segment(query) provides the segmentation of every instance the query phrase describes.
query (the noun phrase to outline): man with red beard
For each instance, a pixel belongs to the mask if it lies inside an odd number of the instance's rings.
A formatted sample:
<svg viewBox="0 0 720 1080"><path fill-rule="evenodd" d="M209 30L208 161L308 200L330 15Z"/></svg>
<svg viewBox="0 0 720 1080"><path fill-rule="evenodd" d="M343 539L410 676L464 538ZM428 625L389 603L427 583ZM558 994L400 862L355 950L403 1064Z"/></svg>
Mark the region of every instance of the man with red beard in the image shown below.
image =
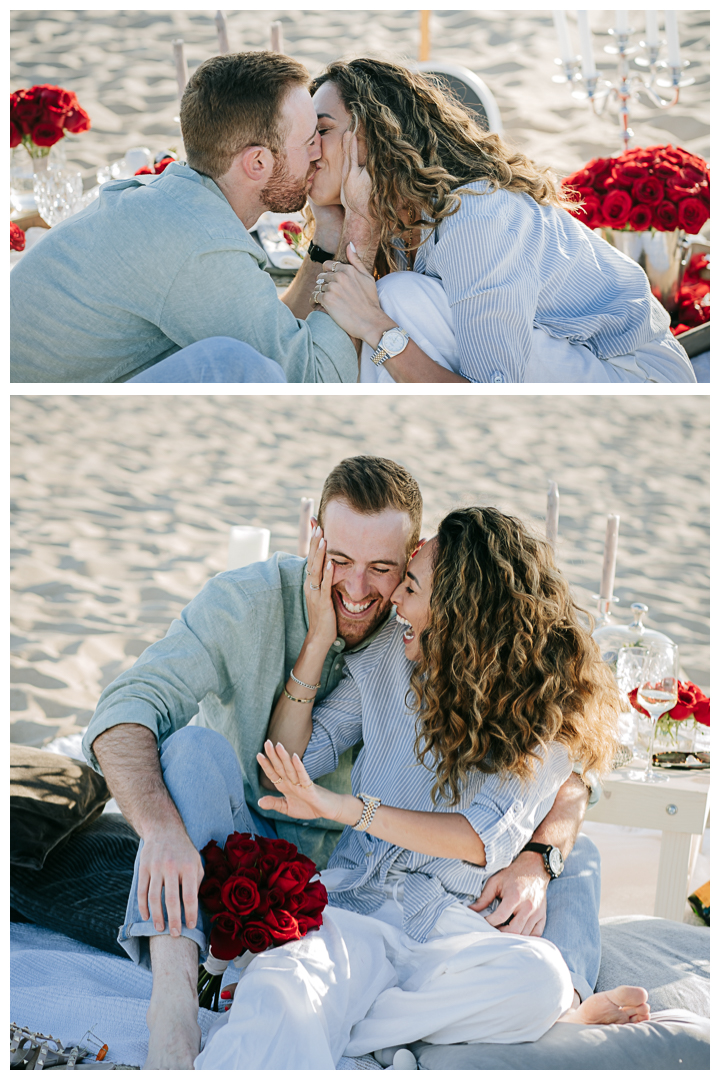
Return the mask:
<svg viewBox="0 0 720 1080"><path fill-rule="evenodd" d="M304 208L322 154L317 119L308 88L309 74L301 63L278 53L261 52L214 56L193 72L182 98L180 119L187 162L172 163L158 177L137 177L104 184L97 201L54 227L14 268L11 285L11 381L16 382L348 382L357 380L357 356L351 339L311 300L318 272L327 257L347 261L347 247L352 242L372 267L378 240L363 214L352 210L365 179L359 167L346 179L347 212L320 210L316 216L315 245L280 302L273 279L263 271L268 259L249 231L265 211L291 213Z"/></svg>
<svg viewBox="0 0 720 1080"><path fill-rule="evenodd" d="M153 967L153 992L148 1017L151 1038L146 1068L190 1068L199 1048L196 993L198 950L207 947L196 896L204 872L198 851L210 837L199 838L189 820L209 813L214 800L228 805L226 834L234 829L284 837L324 869L343 828L337 821L297 821L275 812L258 810L258 801L265 793L255 755L262 749L272 711L304 647L317 605L309 602L328 558L333 564L332 590L336 636L324 662L318 687L296 686L301 699L315 691L319 702L341 681L344 654L367 648L392 615L392 597L419 542L423 503L417 483L405 469L389 459L361 456L344 460L331 471L324 485L308 560L279 552L266 561L215 576L183 611L162 640L155 643L103 692L82 744L89 763L104 774L122 812L142 839L126 916L117 941L136 962ZM502 901L488 921L512 933L542 934L545 927L545 892L549 884L557 899L554 940L562 952L565 933L572 943L567 960L581 1001L592 992L599 967L599 865L595 848L587 839L573 854L579 866L555 882L572 847L587 804L587 787L574 775L561 787L552 810L534 833L535 849L523 851L511 866L490 878L474 908L481 911L496 898ZM328 789L349 793L353 750L342 754L334 774L317 779ZM560 856L558 874L551 871L541 848Z"/></svg>

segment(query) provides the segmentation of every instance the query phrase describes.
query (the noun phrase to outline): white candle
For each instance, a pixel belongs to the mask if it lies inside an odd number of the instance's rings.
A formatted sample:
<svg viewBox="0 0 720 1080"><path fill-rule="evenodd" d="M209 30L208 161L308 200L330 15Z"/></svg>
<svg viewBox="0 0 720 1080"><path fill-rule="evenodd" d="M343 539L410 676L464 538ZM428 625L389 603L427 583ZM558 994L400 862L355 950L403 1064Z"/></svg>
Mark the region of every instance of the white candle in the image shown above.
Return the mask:
<svg viewBox="0 0 720 1080"><path fill-rule="evenodd" d="M265 528L250 526L235 526L230 529L227 570L231 570L246 566L252 563L267 560L269 549L270 530Z"/></svg>
<svg viewBox="0 0 720 1080"><path fill-rule="evenodd" d="M649 47L657 48L659 44L658 17L657 11L646 11L646 25L645 44Z"/></svg>
<svg viewBox="0 0 720 1080"><path fill-rule="evenodd" d="M615 29L620 33L627 34L629 30L628 14L626 10L616 10Z"/></svg>
<svg viewBox="0 0 720 1080"><path fill-rule="evenodd" d="M582 74L584 79L592 79L596 77L597 71L594 63L592 35L589 24L588 11L578 11L577 14L581 56Z"/></svg>
<svg viewBox="0 0 720 1080"><path fill-rule="evenodd" d="M557 483L550 481L548 486L546 520L546 538L554 547L557 541L559 517L559 491Z"/></svg>
<svg viewBox="0 0 720 1080"><path fill-rule="evenodd" d="M276 21L271 24L270 31L271 35L270 50L271 51L279 53L284 53L283 36L283 25L281 21Z"/></svg>
<svg viewBox="0 0 720 1080"><path fill-rule="evenodd" d="M188 73L187 64L184 55L184 44L183 39L174 39L172 45L176 68L176 73L179 97L181 100L188 80Z"/></svg>
<svg viewBox="0 0 720 1080"><path fill-rule="evenodd" d="M607 600L611 599L613 595L617 553L619 528L619 515L608 515L607 522L600 591L601 598Z"/></svg>
<svg viewBox="0 0 720 1080"><path fill-rule="evenodd" d="M222 55L230 53L227 30L225 19L222 11L216 11L215 20L218 37L218 52Z"/></svg>
<svg viewBox="0 0 720 1080"><path fill-rule="evenodd" d="M681 63L676 11L665 11L665 25L668 53L668 63L670 67L681 68Z"/></svg>
<svg viewBox="0 0 720 1080"><path fill-rule="evenodd" d="M311 533L311 519L314 508L314 500L311 498L301 498L300 503L300 510L298 534L298 545L297 552L299 556L307 557L309 548Z"/></svg>
<svg viewBox="0 0 720 1080"><path fill-rule="evenodd" d="M554 11L553 16L556 30L559 42L561 58L564 64L568 64L572 63L574 56L566 16L564 11Z"/></svg>

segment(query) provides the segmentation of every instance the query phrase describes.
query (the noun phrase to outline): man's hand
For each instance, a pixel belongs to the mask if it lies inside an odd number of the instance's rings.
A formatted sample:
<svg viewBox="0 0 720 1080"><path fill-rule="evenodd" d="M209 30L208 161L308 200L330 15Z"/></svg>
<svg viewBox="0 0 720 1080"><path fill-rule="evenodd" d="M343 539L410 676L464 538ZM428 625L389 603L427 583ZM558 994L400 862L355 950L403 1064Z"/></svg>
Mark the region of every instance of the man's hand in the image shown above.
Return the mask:
<svg viewBox="0 0 720 1080"><path fill-rule="evenodd" d="M180 936L182 924L180 897L184 905L186 926L191 930L196 926L198 911L198 890L204 874L201 858L182 826L180 829L164 830L156 835L151 834L144 841L140 857L138 887L138 905L143 920L152 918L155 930L164 931L162 894L164 888L170 934L174 937Z"/></svg>
<svg viewBox="0 0 720 1080"><path fill-rule="evenodd" d="M485 917L488 924L506 932L529 936L541 936L545 927L546 915L546 890L550 879L544 867L542 856L534 852L521 852L510 866L498 872L488 879L479 898L469 908L480 913L497 898L501 900L495 911Z"/></svg>

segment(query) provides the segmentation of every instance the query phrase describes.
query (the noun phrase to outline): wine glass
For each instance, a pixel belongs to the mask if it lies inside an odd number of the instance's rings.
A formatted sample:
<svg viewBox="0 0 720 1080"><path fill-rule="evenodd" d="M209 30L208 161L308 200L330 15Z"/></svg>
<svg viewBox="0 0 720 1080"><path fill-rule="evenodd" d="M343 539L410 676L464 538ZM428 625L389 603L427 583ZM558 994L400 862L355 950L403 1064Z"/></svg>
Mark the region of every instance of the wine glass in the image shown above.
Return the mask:
<svg viewBox="0 0 720 1080"><path fill-rule="evenodd" d="M652 717L652 728L646 769L641 782L652 783L662 782L668 779L653 773L652 762L658 722L661 716L671 710L678 701L678 648L675 644L660 644L651 645L647 652L643 665L637 692L637 701Z"/></svg>
<svg viewBox="0 0 720 1080"><path fill-rule="evenodd" d="M627 699L633 689L637 688L640 684L643 666L647 652L647 646L623 646L618 650L615 675L619 690ZM629 711L627 715L632 727L632 746L634 758L644 758L647 749L643 735L647 734L649 739L649 731L644 731L644 721L649 722L645 716L634 708L628 700L627 705ZM637 771L629 775L631 779L640 779L642 774Z"/></svg>
<svg viewBox="0 0 720 1080"><path fill-rule="evenodd" d="M83 186L82 173L49 166L41 173L34 173L34 193L39 214L50 227L74 214L82 206Z"/></svg>

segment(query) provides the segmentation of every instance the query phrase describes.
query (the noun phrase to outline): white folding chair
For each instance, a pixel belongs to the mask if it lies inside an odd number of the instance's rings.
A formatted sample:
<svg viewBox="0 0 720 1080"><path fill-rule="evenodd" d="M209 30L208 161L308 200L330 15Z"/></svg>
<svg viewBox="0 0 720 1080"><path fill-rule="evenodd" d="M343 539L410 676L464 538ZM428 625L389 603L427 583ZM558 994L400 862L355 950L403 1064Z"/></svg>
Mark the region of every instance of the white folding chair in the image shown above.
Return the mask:
<svg viewBox="0 0 720 1080"><path fill-rule="evenodd" d="M502 135L503 127L498 105L491 91L482 79L465 67L456 64L433 61L422 61L410 65L416 70L431 75L439 76L459 99L475 113L481 126L487 131Z"/></svg>

